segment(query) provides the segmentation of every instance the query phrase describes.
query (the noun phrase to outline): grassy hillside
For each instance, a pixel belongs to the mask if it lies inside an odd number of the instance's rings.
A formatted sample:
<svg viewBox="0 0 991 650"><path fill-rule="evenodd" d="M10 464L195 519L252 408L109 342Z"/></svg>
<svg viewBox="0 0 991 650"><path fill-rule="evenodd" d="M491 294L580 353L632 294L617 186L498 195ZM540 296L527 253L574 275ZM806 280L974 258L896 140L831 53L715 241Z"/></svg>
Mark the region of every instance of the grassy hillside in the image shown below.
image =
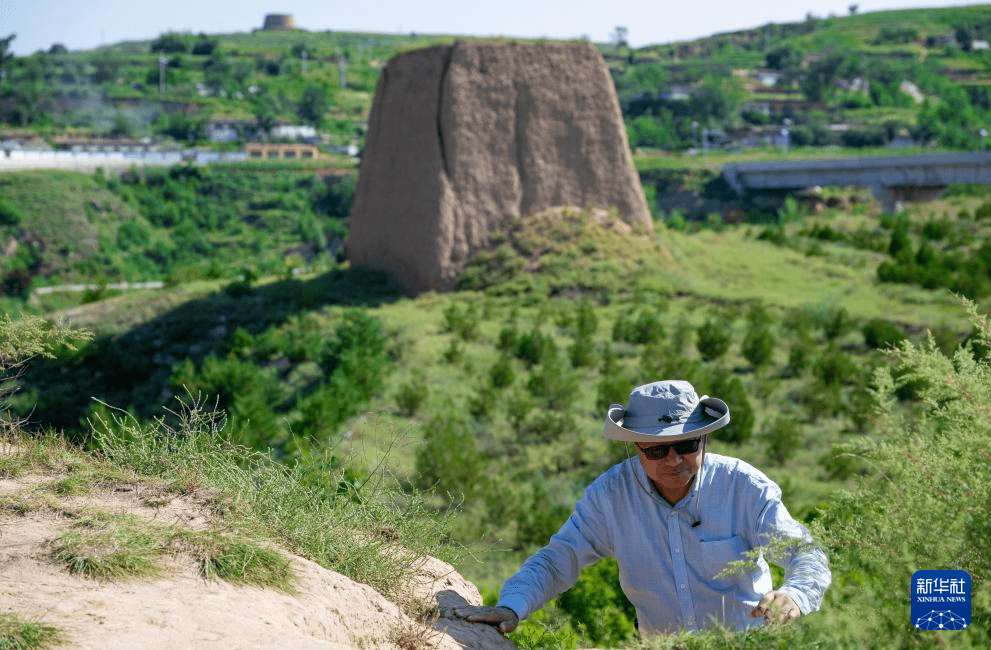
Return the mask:
<svg viewBox="0 0 991 650"><path fill-rule="evenodd" d="M804 22L766 25L691 41L630 48L623 42L598 45L613 75L632 145L646 150L683 151L703 148L703 138L711 149L775 148L780 127L788 120L792 145L862 150L893 142L976 150L988 145L980 131L989 123L988 52L982 46L991 36L991 5L904 10L824 17L810 14ZM363 143L372 97L381 69L391 57L402 51L453 42L458 36L259 30L235 34L164 34L151 41L127 42L74 53L60 47L11 60L9 76L1 84L0 122L56 140L91 135L150 136L164 143L231 148L261 136L276 123L306 123L320 127L328 147ZM236 141L209 144L206 127L210 119L239 121Z"/></svg>
<svg viewBox="0 0 991 650"><path fill-rule="evenodd" d="M277 165L256 164L233 167L150 169L109 177L72 172L27 171L0 175L0 190L12 216L0 224L0 234L8 244L2 261L1 294L25 298L33 287L71 283L108 283L154 281L185 283L200 279L252 282L258 275L290 275L333 264L343 242L355 179L353 173ZM66 306L71 297L60 294L52 305ZM76 294L75 300L97 297Z"/></svg>
<svg viewBox="0 0 991 650"><path fill-rule="evenodd" d="M29 365L9 406L35 433L53 429L80 446L107 447L91 427L124 408L135 430L151 428L177 394L224 412L227 424L210 444L234 443L268 458L350 515L350 497L383 480L395 486L398 502L420 502L451 525L445 541L467 550L457 567L491 596L505 578L563 522L587 482L632 451L600 437L606 405L625 401L631 386L664 377L682 377L731 404L733 424L718 434L712 448L754 463L782 485L788 507L828 545L837 572L828 612L780 632L670 639L671 647L931 647L941 642L902 627L902 592L889 588L918 568L965 567L986 599L986 465L961 467L959 457L986 454L987 431L965 417L949 394L975 395L975 413L986 407L986 327L954 294L972 299L979 314L991 308L991 198L985 188L958 187L939 200L887 216L863 193L831 188L815 210L790 201L777 215L709 215L700 222L657 210L654 236L620 232L606 210L556 210L517 221L465 269L456 292L404 298L380 275L350 269L340 255L355 176L351 168L279 164L160 170L110 177L42 172L0 175L5 311L41 314L90 328L94 339ZM729 157L769 157L778 151L680 153L699 144L699 129L776 130L785 112L745 118L742 110L763 91L742 80L778 51L787 83L773 92L798 100L818 91L823 107L788 113L812 140L789 155L835 155L815 140L831 122L864 134L877 127L900 133L943 122L954 128L925 136L951 147L976 147L971 128L987 117L978 87L988 54L928 40L964 28L974 40L985 35L988 6L820 19L637 51L603 45L633 137L653 133L667 152L645 144L636 158L648 192L701 191ZM31 127L50 137L68 127L100 132L121 113L121 132L157 129L184 138L209 115L293 120L309 92L335 142L359 138L378 70L394 51L439 42L431 37L260 32L246 35L163 35L180 41L165 96L157 95L158 56L147 43L21 58L21 71L76 67L75 82L106 65L114 69L100 91L118 104L108 114L57 113ZM613 567L606 562L588 573L577 593L601 593L611 604L612 631L590 627L603 610L560 599L515 637L525 648L628 645L632 623L623 609ZM166 289L114 295L103 288L69 297L27 300L33 277L42 282L162 279ZM189 107L175 123L139 126L139 106L164 100ZM796 74L817 64L825 42L841 44L817 91ZM832 82L880 70L882 90L855 97ZM931 101L911 107L891 89L912 72ZM977 621L960 647L983 647L988 628L986 601L976 600ZM661 90L683 82L703 93L676 105L660 97ZM126 436L112 447L128 458L144 452ZM692 113L728 95L723 115ZM195 84L210 80L226 91L200 96ZM946 504L952 494L968 495L955 511ZM200 42L214 43L209 54L192 52ZM946 532L945 540L930 550L925 541ZM346 87L338 83L343 58L347 57ZM742 60L751 72L732 74Z"/></svg>
<svg viewBox="0 0 991 650"><path fill-rule="evenodd" d="M431 510L450 518L450 539L467 550L457 567L489 593L556 529L588 480L631 451L599 437L605 404L624 400L631 386L660 377L680 376L731 404L735 424L717 435L714 450L742 457L760 467L781 484L791 511L811 524L829 543L837 577L827 613L779 633L733 637L733 647L761 647L775 640L800 644L824 634L840 647L860 646L848 620L877 585L854 576L873 558L845 556L844 508L870 507L858 499L892 497L862 455L910 434L909 449L930 449L926 394L946 379L919 381L913 373L930 372L880 351L905 336L925 349L927 330L935 335L934 360L952 351L974 328L965 308L945 290L878 281L877 273L900 226L871 204L858 203L813 215L783 213L772 225L710 223L673 231L659 224L655 237L617 232L600 212L554 211L516 224L466 271L460 291L403 300L378 279L343 268L312 278L259 282L232 292L201 285L106 299L73 309L70 317L95 329L98 338L77 352L63 351L56 361L31 364L15 402L35 425L53 424L79 443L105 446L80 419L108 421L112 414L90 396L149 421L186 388L224 409L229 419L220 438L267 451L329 495L345 495L388 477L411 499L423 493ZM928 242L949 253L953 237L936 238L928 224L945 219L974 246L984 240L983 196L960 192L938 203L910 206L905 233L914 252ZM558 603L519 633L524 648L623 643L616 638L575 636L588 615ZM617 588L606 566L586 578L584 589L606 594ZM892 569L891 580L924 564L946 560L909 553ZM976 556L966 563L977 584L984 584L983 560ZM897 624L899 612L887 609L875 625ZM202 456L170 455L195 468ZM687 642L703 648L714 640L704 635ZM119 453L142 456L123 439ZM908 524L884 520L886 534ZM901 634L886 648L914 642ZM917 497L939 496L926 488Z"/></svg>

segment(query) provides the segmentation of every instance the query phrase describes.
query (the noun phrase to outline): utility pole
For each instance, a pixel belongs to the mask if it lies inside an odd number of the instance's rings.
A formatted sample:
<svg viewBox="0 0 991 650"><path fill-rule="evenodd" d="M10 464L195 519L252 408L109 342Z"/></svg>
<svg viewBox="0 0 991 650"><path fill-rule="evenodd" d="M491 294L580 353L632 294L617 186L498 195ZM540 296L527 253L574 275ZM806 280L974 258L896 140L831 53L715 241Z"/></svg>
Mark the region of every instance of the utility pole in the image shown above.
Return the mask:
<svg viewBox="0 0 991 650"><path fill-rule="evenodd" d="M165 83L165 72L167 61L164 53L160 53L159 62L160 73L159 76L159 88L160 94L164 93Z"/></svg>
<svg viewBox="0 0 991 650"><path fill-rule="evenodd" d="M703 164L706 169L708 168L708 159L709 137L709 129L705 126L702 131L703 143Z"/></svg>
<svg viewBox="0 0 991 650"><path fill-rule="evenodd" d="M789 139L789 128L793 121L789 118L783 118L783 125L780 132L782 137L783 152L786 157L788 153Z"/></svg>

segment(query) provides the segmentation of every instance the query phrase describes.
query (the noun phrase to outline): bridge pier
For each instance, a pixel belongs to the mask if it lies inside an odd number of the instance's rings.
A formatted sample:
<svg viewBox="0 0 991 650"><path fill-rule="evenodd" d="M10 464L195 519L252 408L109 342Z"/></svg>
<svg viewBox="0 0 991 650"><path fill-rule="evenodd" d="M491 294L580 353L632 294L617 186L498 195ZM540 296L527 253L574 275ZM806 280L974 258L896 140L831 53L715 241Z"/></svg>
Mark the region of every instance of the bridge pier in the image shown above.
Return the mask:
<svg viewBox="0 0 991 650"><path fill-rule="evenodd" d="M895 214L901 210L905 202L924 202L936 199L945 191L947 185L923 186L900 186L876 184L871 187L872 194L881 205L884 212L888 214Z"/></svg>

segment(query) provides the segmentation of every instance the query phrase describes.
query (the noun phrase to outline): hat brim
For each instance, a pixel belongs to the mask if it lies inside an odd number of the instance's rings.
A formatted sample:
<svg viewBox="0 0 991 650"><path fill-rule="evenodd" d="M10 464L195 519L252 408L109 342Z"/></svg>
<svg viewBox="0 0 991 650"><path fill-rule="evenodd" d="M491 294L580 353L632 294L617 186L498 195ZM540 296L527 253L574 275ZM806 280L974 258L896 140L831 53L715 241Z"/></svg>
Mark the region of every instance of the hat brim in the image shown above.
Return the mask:
<svg viewBox="0 0 991 650"><path fill-rule="evenodd" d="M703 396L699 401L697 412L684 423L679 423L649 431L636 431L623 427L621 423L625 415L625 407L619 404L612 404L608 410L603 434L606 439L630 442L667 443L696 438L716 430L728 424L730 420L729 408L724 401L713 397Z"/></svg>

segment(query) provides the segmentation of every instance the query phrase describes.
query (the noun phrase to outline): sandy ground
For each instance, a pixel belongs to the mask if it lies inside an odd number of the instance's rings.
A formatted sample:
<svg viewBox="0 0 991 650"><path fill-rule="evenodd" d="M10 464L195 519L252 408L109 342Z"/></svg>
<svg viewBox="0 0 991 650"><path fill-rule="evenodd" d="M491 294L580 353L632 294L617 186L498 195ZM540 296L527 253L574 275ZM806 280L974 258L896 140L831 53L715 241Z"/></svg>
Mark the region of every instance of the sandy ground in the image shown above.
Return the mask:
<svg viewBox="0 0 991 650"><path fill-rule="evenodd" d="M49 508L19 516L0 510L0 610L61 629L69 641L64 647L92 650L243 649L280 648L334 650L378 648L418 649L509 648L516 647L492 628L444 617L445 609L461 604L482 604L478 590L448 565L431 557L424 560L419 579L411 587L414 596L437 606L443 617L425 625L405 615L398 606L370 588L300 557L286 553L298 577L294 596L275 590L239 586L198 576L192 558L176 557L164 578L117 581L98 581L73 575L50 558L51 542L67 529L72 519ZM59 499L67 507L91 506L113 513L128 513L162 522L201 530L210 524L200 496L176 497L163 493L150 500L140 492L149 488L130 486L79 497ZM36 475L0 480L0 497L22 492L57 477Z"/></svg>

